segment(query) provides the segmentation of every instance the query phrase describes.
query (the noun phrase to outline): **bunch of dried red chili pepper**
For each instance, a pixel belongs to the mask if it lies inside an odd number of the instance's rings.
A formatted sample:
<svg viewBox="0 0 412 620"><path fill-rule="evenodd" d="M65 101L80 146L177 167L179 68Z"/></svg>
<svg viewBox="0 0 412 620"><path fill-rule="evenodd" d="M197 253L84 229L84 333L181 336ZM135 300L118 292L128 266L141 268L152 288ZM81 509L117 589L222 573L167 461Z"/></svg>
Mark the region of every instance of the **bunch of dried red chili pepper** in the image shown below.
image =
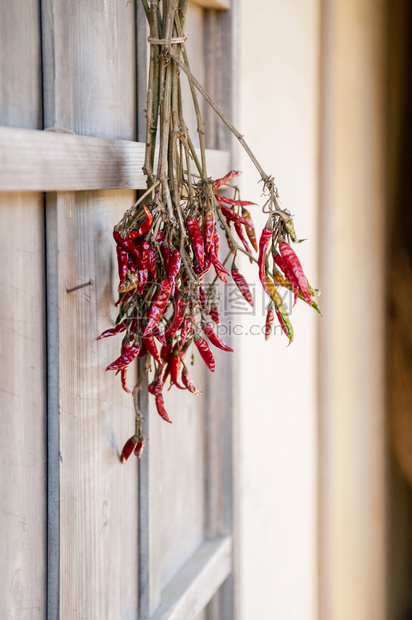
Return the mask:
<svg viewBox="0 0 412 620"><path fill-rule="evenodd" d="M227 283L230 276L248 303L254 304L248 284L236 266L235 259L238 252L242 252L258 265L258 274L263 287L269 297L264 337L269 337L275 314L290 343L293 339L293 330L288 313L278 292L280 286L293 292L295 304L298 297L318 310L313 298L318 292L310 287L297 256L289 243L297 241L290 213L281 209L274 180L265 174L243 139L213 102L208 101L237 136L252 158L263 179L264 210L269 216L258 243L252 218L247 208L255 203L240 200L238 189L230 183L239 173L235 169L216 181L207 177L203 125L195 87L208 97L190 72L183 36L187 0L169 0L160 4L142 0L149 23L151 47L147 104L147 125L145 169L148 179L148 190L124 216L114 230L118 262L119 284L118 315L115 326L99 335L99 339L123 333L120 356L105 369L119 372L123 388L127 393L127 370L133 359L143 358L139 378L133 390L136 415L135 433L126 443L121 454L122 463L133 454L140 456L143 450L142 419L137 396L147 372L153 373L147 389L154 398L158 413L166 422L171 422L162 396L166 385L200 394L189 374L185 361L190 346L194 344L209 370L215 371L214 347L228 352L233 350L219 338L215 327L220 324L217 282ZM197 119L200 147L200 161L193 146L183 117L179 68L188 75ZM227 249L224 261L220 260L220 237L226 235ZM154 169L155 137L159 137L159 154L156 173ZM233 187L233 197L221 196L219 189ZM205 289L204 278L209 271L215 276ZM231 271L225 266L231 258Z"/></svg>

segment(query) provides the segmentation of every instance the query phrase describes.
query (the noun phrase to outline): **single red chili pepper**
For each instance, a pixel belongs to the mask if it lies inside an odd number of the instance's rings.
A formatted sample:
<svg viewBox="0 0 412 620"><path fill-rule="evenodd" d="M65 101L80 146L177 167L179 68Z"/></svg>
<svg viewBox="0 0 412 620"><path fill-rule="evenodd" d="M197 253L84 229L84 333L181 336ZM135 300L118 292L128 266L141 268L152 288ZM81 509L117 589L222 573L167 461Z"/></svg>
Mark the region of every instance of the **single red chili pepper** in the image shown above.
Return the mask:
<svg viewBox="0 0 412 620"><path fill-rule="evenodd" d="M294 273L285 260L280 254L276 254L273 259L275 264L282 270L286 277L290 285L294 295L294 301L293 306L295 306L299 293L299 285Z"/></svg>
<svg viewBox="0 0 412 620"><path fill-rule="evenodd" d="M165 331L165 335L166 339L173 338L176 333L180 327L182 323L184 318L186 302L179 297L174 299L174 312L173 319L171 324Z"/></svg>
<svg viewBox="0 0 412 620"><path fill-rule="evenodd" d="M128 256L127 252L118 245L116 245L116 249L118 262L119 288L121 287L125 280L127 275L128 261Z"/></svg>
<svg viewBox="0 0 412 620"><path fill-rule="evenodd" d="M130 457L134 452L139 442L139 438L135 435L131 437L130 437L125 444L121 452L120 459L122 463L123 463L129 459Z"/></svg>
<svg viewBox="0 0 412 620"><path fill-rule="evenodd" d="M133 231L128 235L129 239L134 239L142 235L148 231L151 227L152 223L152 215L146 206L143 206L146 218L145 222L139 227L137 231Z"/></svg>
<svg viewBox="0 0 412 620"><path fill-rule="evenodd" d="M222 186L222 185L226 185L231 179L241 174L241 172L236 170L232 170L223 177L218 179L214 181L212 189L215 190Z"/></svg>
<svg viewBox="0 0 412 620"><path fill-rule="evenodd" d="M272 306L269 306L266 317L266 321L264 330L265 340L267 341L271 333L273 324L274 322L274 311Z"/></svg>
<svg viewBox="0 0 412 620"><path fill-rule="evenodd" d="M138 356L138 358L142 358L147 354L147 350L145 344L142 342Z"/></svg>
<svg viewBox="0 0 412 620"><path fill-rule="evenodd" d="M143 338L143 344L146 348L147 352L151 354L154 359L161 365L163 366L163 363L159 355L153 335L149 335Z"/></svg>
<svg viewBox="0 0 412 620"><path fill-rule="evenodd" d="M198 289L199 298L200 302L203 307L206 307L207 303L207 300L206 295L202 286L199 286Z"/></svg>
<svg viewBox="0 0 412 620"><path fill-rule="evenodd" d="M195 218L191 217L187 217L186 224L189 235L192 242L193 250L198 262L201 269L203 268L204 264L204 244L202 235L201 230L199 224Z"/></svg>
<svg viewBox="0 0 412 620"><path fill-rule="evenodd" d="M212 209L208 209L205 216L204 227L204 245L205 255L209 254L210 250L213 240L213 235L215 223L213 211Z"/></svg>
<svg viewBox="0 0 412 620"><path fill-rule="evenodd" d="M171 254L168 270L167 274L172 287L172 294L174 289L175 283L175 278L179 272L181 265L182 260L179 251L176 249L174 249Z"/></svg>
<svg viewBox="0 0 412 620"><path fill-rule="evenodd" d="M202 269L199 264L197 264L193 265L193 269L196 274L199 278L209 271L211 267L212 264L210 258L206 255L204 259L204 265Z"/></svg>
<svg viewBox="0 0 412 620"><path fill-rule="evenodd" d="M183 322L183 323L180 336L182 346L184 346L186 342L187 338L187 337L191 335L193 331L192 320L190 317L186 317Z"/></svg>
<svg viewBox="0 0 412 620"><path fill-rule="evenodd" d="M166 363L169 359L173 345L173 344L172 340L169 340L162 346L160 354L161 359Z"/></svg>
<svg viewBox="0 0 412 620"><path fill-rule="evenodd" d="M131 393L127 386L127 373L128 367L126 367L121 369L121 382L123 389L126 393Z"/></svg>
<svg viewBox="0 0 412 620"><path fill-rule="evenodd" d="M182 361L179 355L179 351L177 349L171 357L168 363L170 370L170 375L171 381L169 391L173 384L179 389L186 389L181 385L179 383L178 378L178 374L182 365Z"/></svg>
<svg viewBox="0 0 412 620"><path fill-rule="evenodd" d="M136 266L132 259L128 257L127 266L128 271L135 275L136 272ZM119 287L120 289L120 286Z"/></svg>
<svg viewBox="0 0 412 620"><path fill-rule="evenodd" d="M232 277L239 290L247 302L253 307L253 299L248 285L243 275L239 271L234 262L232 265Z"/></svg>
<svg viewBox="0 0 412 620"><path fill-rule="evenodd" d="M156 281L157 277L156 266L156 248L151 244L150 243L149 256L149 270L150 274L154 281Z"/></svg>
<svg viewBox="0 0 412 620"><path fill-rule="evenodd" d="M187 369L185 365L183 365L182 376L181 374L183 384L190 392L196 395L199 395L203 393L197 389L192 379L189 374Z"/></svg>
<svg viewBox="0 0 412 620"><path fill-rule="evenodd" d="M225 206L222 204L220 207L222 213L228 221L230 221L237 222L246 226L249 226L249 222L234 211L230 208Z"/></svg>
<svg viewBox="0 0 412 620"><path fill-rule="evenodd" d="M113 237L117 244L122 249L126 251L134 258L136 265L139 265L141 260L141 256L135 245L132 240L127 238L123 238L118 231L113 231Z"/></svg>
<svg viewBox="0 0 412 620"><path fill-rule="evenodd" d="M234 225L236 232L244 247L246 251L250 254L252 254L252 251L249 245L244 233L241 224L235 221ZM250 261L252 264L252 260L250 257Z"/></svg>
<svg viewBox="0 0 412 620"><path fill-rule="evenodd" d="M167 274L169 269L170 259L170 251L169 246L165 243L163 243L161 247L161 251L163 258L165 273Z"/></svg>
<svg viewBox="0 0 412 620"><path fill-rule="evenodd" d="M125 292L120 295L118 300L115 305L118 306L118 305L122 305L132 297L135 293L136 292L135 289L131 289Z"/></svg>
<svg viewBox="0 0 412 620"><path fill-rule="evenodd" d="M141 348L133 346L129 344L127 345L123 344L122 348L122 352L120 356L113 362L107 366L106 370L118 370L124 368L130 364L137 356Z"/></svg>
<svg viewBox="0 0 412 620"><path fill-rule="evenodd" d="M224 343L217 335L210 324L206 324L202 329L205 334L213 345L222 350L228 352L233 352L233 349Z"/></svg>
<svg viewBox="0 0 412 620"><path fill-rule="evenodd" d="M147 323L142 336L146 336L155 326L159 321L163 314L170 298L171 290L170 282L165 278L160 285L160 289L153 301L147 318Z"/></svg>
<svg viewBox="0 0 412 620"><path fill-rule="evenodd" d="M158 325L156 325L153 329L152 331L152 335L163 345L167 344L166 343L165 335L164 334Z"/></svg>
<svg viewBox="0 0 412 620"><path fill-rule="evenodd" d="M194 341L197 348L201 356L205 362L208 368L213 372L215 371L215 361L214 356L207 343L203 338L197 337Z"/></svg>
<svg viewBox="0 0 412 620"><path fill-rule="evenodd" d="M218 309L216 305L212 305L209 314L213 322L217 325L221 325L221 323Z"/></svg>
<svg viewBox="0 0 412 620"><path fill-rule="evenodd" d="M121 333L126 330L126 321L122 321L121 323L112 328L110 328L101 333L96 339L97 340L98 340L115 335L119 333Z"/></svg>
<svg viewBox="0 0 412 620"><path fill-rule="evenodd" d="M229 275L229 271L226 268L218 259L219 243L220 243L219 234L214 230L213 237L213 242L210 251L210 258L215 269L217 276L225 283L227 283L227 279L224 274Z"/></svg>
<svg viewBox="0 0 412 620"><path fill-rule="evenodd" d="M134 451L135 456L138 458L140 458L144 448L145 443L145 439L143 438L141 438L140 442L139 440Z"/></svg>
<svg viewBox="0 0 412 620"><path fill-rule="evenodd" d="M252 218L250 213L247 209L243 208L242 209L242 217L249 222L249 225L245 227L246 233L252 246L257 253L258 250L258 246L257 241L256 234Z"/></svg>
<svg viewBox="0 0 412 620"><path fill-rule="evenodd" d="M237 200L229 198L216 194L215 195L215 196L218 202L222 205L238 206L239 207L250 206L255 204L257 204L250 201Z"/></svg>
<svg viewBox="0 0 412 620"><path fill-rule="evenodd" d="M312 305L311 296L306 277L298 257L292 248L284 241L279 244L279 249L282 257L287 265L294 274L300 290L306 302L310 305Z"/></svg>
<svg viewBox="0 0 412 620"><path fill-rule="evenodd" d="M266 283L266 254L273 235L273 230L267 225L262 231L259 243L259 254L258 258L259 276L263 287L266 292L270 295Z"/></svg>
<svg viewBox="0 0 412 620"><path fill-rule="evenodd" d="M164 382L160 373L153 381L153 382L149 384L148 389L149 393L153 395L156 395L162 392L164 386Z"/></svg>
<svg viewBox="0 0 412 620"><path fill-rule="evenodd" d="M156 394L155 401L155 402L157 410L160 416L167 422L172 423L165 409L164 400L162 393Z"/></svg>

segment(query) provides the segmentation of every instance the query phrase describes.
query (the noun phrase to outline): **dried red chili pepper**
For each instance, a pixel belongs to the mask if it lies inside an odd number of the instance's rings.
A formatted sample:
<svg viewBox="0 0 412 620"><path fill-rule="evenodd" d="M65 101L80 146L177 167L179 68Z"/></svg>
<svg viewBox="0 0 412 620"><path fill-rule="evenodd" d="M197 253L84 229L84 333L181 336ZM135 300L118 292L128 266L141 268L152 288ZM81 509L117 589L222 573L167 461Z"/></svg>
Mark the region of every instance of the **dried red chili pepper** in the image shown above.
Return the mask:
<svg viewBox="0 0 412 620"><path fill-rule="evenodd" d="M183 385L192 393L196 395L199 395L203 393L197 389L192 379L189 374L187 369L185 365L183 365L182 375L181 376Z"/></svg>
<svg viewBox="0 0 412 620"><path fill-rule="evenodd" d="M140 458L144 448L145 443L145 439L143 438L141 438L138 442L134 451L135 456L138 458Z"/></svg>
<svg viewBox="0 0 412 620"><path fill-rule="evenodd" d="M118 300L115 305L118 306L118 305L122 305L130 299L135 293L135 289L131 289L126 292L125 292L120 295Z"/></svg>
<svg viewBox="0 0 412 620"><path fill-rule="evenodd" d="M249 245L244 233L241 224L235 221L234 225L236 232L244 247L246 251L250 254L252 254L252 251ZM252 262L252 260L250 257L250 262Z"/></svg>
<svg viewBox="0 0 412 620"><path fill-rule="evenodd" d="M246 226L249 226L249 222L234 211L232 209L221 204L220 209L222 213L228 221L230 221L237 222Z"/></svg>
<svg viewBox="0 0 412 620"><path fill-rule="evenodd" d="M168 273L170 261L170 251L169 247L165 242L161 247L161 252L163 257L164 267L166 274Z"/></svg>
<svg viewBox="0 0 412 620"><path fill-rule="evenodd" d="M207 343L203 338L195 337L194 341L197 348L201 356L205 362L208 368L213 372L215 371L215 361L214 356Z"/></svg>
<svg viewBox="0 0 412 620"><path fill-rule="evenodd" d="M135 245L132 240L127 238L123 238L118 231L113 231L113 237L117 244L122 249L126 251L134 258L136 265L139 265L141 260L141 256Z"/></svg>
<svg viewBox="0 0 412 620"><path fill-rule="evenodd" d="M204 243L201 231L199 224L195 218L191 217L187 217L186 224L189 235L192 242L193 250L198 262L201 269L203 268L204 264Z"/></svg>
<svg viewBox="0 0 412 620"><path fill-rule="evenodd" d="M179 251L176 249L174 249L171 254L167 275L171 284L172 292L173 295L175 284L175 278L179 272L181 265L182 260Z"/></svg>
<svg viewBox="0 0 412 620"><path fill-rule="evenodd" d="M165 330L165 335L166 339L171 338L174 336L180 327L183 321L185 312L186 302L179 297L174 300L174 313L171 325Z"/></svg>
<svg viewBox="0 0 412 620"><path fill-rule="evenodd" d="M153 382L149 384L148 389L149 393L153 395L156 395L162 392L164 386L164 382L160 373L153 381Z"/></svg>
<svg viewBox="0 0 412 620"><path fill-rule="evenodd" d="M171 423L172 423L165 409L164 400L162 393L156 394L155 401L155 402L157 410L159 414L166 422Z"/></svg>
<svg viewBox="0 0 412 620"><path fill-rule="evenodd" d="M283 330L287 336L289 340L289 345L293 340L294 335L293 328L289 316L277 291L275 284L267 277L266 285L266 289L275 305L275 311L280 324Z"/></svg>
<svg viewBox="0 0 412 620"><path fill-rule="evenodd" d="M252 218L250 213L247 209L243 208L242 209L242 217L249 222L249 225L245 227L246 233L252 246L257 253L258 250L258 246L257 241L256 234Z"/></svg>
<svg viewBox="0 0 412 620"><path fill-rule="evenodd" d="M142 336L146 336L155 326L158 322L162 316L164 312L170 297L171 289L170 282L165 278L160 285L160 289L153 301L147 318L147 323Z"/></svg>
<svg viewBox="0 0 412 620"><path fill-rule="evenodd" d="M273 324L274 322L274 311L272 306L269 306L266 317L266 321L264 330L265 340L267 341L271 333Z"/></svg>
<svg viewBox="0 0 412 620"><path fill-rule="evenodd" d="M130 394L132 392L128 389L127 384L127 373L128 367L126 367L121 369L121 382L123 389L125 392Z"/></svg>
<svg viewBox="0 0 412 620"><path fill-rule="evenodd" d="M213 209L208 209L205 216L204 225L204 245L205 255L209 254L210 250L213 240L213 235L215 222L214 218Z"/></svg>
<svg viewBox="0 0 412 620"><path fill-rule="evenodd" d="M159 355L155 342L153 335L148 335L143 338L143 344L145 347L148 353L150 353L155 360L161 365L163 366L163 363Z"/></svg>
<svg viewBox="0 0 412 620"><path fill-rule="evenodd" d="M225 283L227 283L226 275L229 275L229 271L226 268L218 259L219 243L220 243L219 234L214 230L213 237L213 242L210 251L210 258L214 267L217 276Z"/></svg>
<svg viewBox="0 0 412 620"><path fill-rule="evenodd" d="M217 325L221 325L221 323L218 309L216 305L212 305L209 314L213 322Z"/></svg>
<svg viewBox="0 0 412 620"><path fill-rule="evenodd" d="M149 256L149 270L150 274L154 281L156 281L157 276L156 267L156 248L151 244L150 243Z"/></svg>
<svg viewBox="0 0 412 620"><path fill-rule="evenodd" d="M244 277L239 271L234 262L232 265L232 277L242 295L251 306L253 306L253 299L248 285Z"/></svg>
<svg viewBox="0 0 412 620"><path fill-rule="evenodd" d="M166 343L166 339L164 334L158 325L156 325L152 330L152 335L163 345L167 344Z"/></svg>
<svg viewBox="0 0 412 620"><path fill-rule="evenodd" d="M123 463L129 459L130 457L134 452L139 442L139 438L135 435L131 437L130 437L125 444L121 452L120 459L122 463Z"/></svg>
<svg viewBox="0 0 412 620"><path fill-rule="evenodd" d="M106 367L106 371L109 370L118 370L124 368L130 364L137 356L141 348L124 343L122 346L122 352L120 356L113 362Z"/></svg>
<svg viewBox="0 0 412 620"><path fill-rule="evenodd" d="M191 335L193 331L192 320L190 317L186 317L183 322L183 323L180 336L182 346L184 346L186 342L187 338L187 337Z"/></svg>
<svg viewBox="0 0 412 620"><path fill-rule="evenodd" d="M307 280L300 262L296 254L292 248L284 241L279 243L279 248L281 255L284 260L286 265L290 268L294 275L298 284L300 290L306 302L310 305L312 305L312 302Z"/></svg>
<svg viewBox="0 0 412 620"><path fill-rule="evenodd" d="M218 179L214 181L213 188L213 190L216 190L223 185L225 185L233 178L240 175L242 171L232 170L223 177Z"/></svg>
<svg viewBox="0 0 412 620"><path fill-rule="evenodd" d="M162 346L160 354L161 359L165 362L167 362L170 356L173 345L173 344L172 340L169 340Z"/></svg>
<svg viewBox="0 0 412 620"><path fill-rule="evenodd" d="M209 271L211 267L211 261L209 257L205 255L204 260L204 265L201 269L199 264L197 264L193 265L193 269L196 274L199 278Z"/></svg>
<svg viewBox="0 0 412 620"><path fill-rule="evenodd" d="M207 300L205 292L202 286L199 286L198 291L199 298L200 302L203 307L206 307L207 303Z"/></svg>
<svg viewBox="0 0 412 620"><path fill-rule="evenodd" d="M259 266L259 277L265 291L270 294L267 288L266 283L266 256L268 248L272 238L273 232L271 228L267 225L262 231L259 243L258 268Z"/></svg>
<svg viewBox="0 0 412 620"><path fill-rule="evenodd" d="M128 261L128 256L127 252L118 245L116 245L116 248L118 263L119 287L120 289L125 280L127 275Z"/></svg>
<svg viewBox="0 0 412 620"><path fill-rule="evenodd" d="M216 194L215 196L217 200L220 204L241 207L254 205L256 203L249 201L237 200L229 198Z"/></svg>
<svg viewBox="0 0 412 620"><path fill-rule="evenodd" d="M145 222L139 227L137 231L133 231L128 235L129 239L134 239L142 235L147 232L151 228L152 222L152 215L146 206L143 206L146 218Z"/></svg>
<svg viewBox="0 0 412 620"><path fill-rule="evenodd" d="M282 270L286 277L294 294L294 301L293 306L295 305L298 297L299 291L299 286L295 276L292 270L289 265L279 253L274 256L274 263Z"/></svg>
<svg viewBox="0 0 412 620"><path fill-rule="evenodd" d="M169 389L174 385L181 390L185 388L179 384L178 378L178 374L182 365L182 361L180 357L179 351L180 350L176 349L171 357L168 362L171 382Z"/></svg>
<svg viewBox="0 0 412 620"><path fill-rule="evenodd" d="M202 328L202 329L205 334L213 345L222 350L228 352L233 352L233 349L224 343L217 335L214 331L211 325L207 324Z"/></svg>
<svg viewBox="0 0 412 620"><path fill-rule="evenodd" d="M126 330L126 321L122 321L122 322L112 328L110 328L101 333L96 339L97 340L98 340L115 335L121 333Z"/></svg>

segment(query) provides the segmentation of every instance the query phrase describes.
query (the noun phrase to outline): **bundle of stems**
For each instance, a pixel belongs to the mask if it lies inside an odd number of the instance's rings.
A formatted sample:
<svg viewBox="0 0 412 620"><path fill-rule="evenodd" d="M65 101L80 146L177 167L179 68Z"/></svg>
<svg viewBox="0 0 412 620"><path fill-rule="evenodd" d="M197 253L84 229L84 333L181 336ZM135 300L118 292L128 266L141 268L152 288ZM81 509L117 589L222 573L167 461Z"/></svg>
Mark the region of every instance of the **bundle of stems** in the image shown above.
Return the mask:
<svg viewBox="0 0 412 620"><path fill-rule="evenodd" d="M106 368L121 373L122 385L127 392L126 375L128 366L135 357L145 357L145 362L133 392L136 415L136 427L122 460L134 453L140 456L143 447L142 418L138 403L138 392L150 367L155 376L147 389L154 396L158 413L168 422L162 391L169 376L171 385L199 395L184 363L187 350L193 342L209 369L215 371L215 359L208 343L226 351L233 351L219 338L213 325L220 325L218 282L226 283L230 275L248 304L254 304L247 282L236 267L235 258L240 251L258 265L259 278L268 298L265 337L270 335L275 314L290 343L293 339L293 330L288 313L278 292L280 286L293 292L295 304L299 298L319 311L313 299L319 292L311 288L290 242L298 242L290 213L281 207L273 177L266 174L242 136L203 88L192 74L186 49L184 30L188 0L142 0L149 25L150 58L146 110L146 147L144 171L147 176L147 191L124 215L114 229L119 267L119 313L115 327L102 333L102 337L124 332L120 357ZM258 243L251 215L246 207L255 203L240 200L239 189L230 182L240 173L234 170L213 181L207 173L204 127L197 92L203 96L238 139L257 169L263 184L263 211L269 216ZM200 159L193 145L184 117L182 101L181 71L187 76L196 117L200 149ZM227 251L223 262L219 258L220 236L226 237ZM203 277L213 268L215 276L205 291ZM231 188L232 197L221 195L220 187ZM231 257L231 272L225 266Z"/></svg>

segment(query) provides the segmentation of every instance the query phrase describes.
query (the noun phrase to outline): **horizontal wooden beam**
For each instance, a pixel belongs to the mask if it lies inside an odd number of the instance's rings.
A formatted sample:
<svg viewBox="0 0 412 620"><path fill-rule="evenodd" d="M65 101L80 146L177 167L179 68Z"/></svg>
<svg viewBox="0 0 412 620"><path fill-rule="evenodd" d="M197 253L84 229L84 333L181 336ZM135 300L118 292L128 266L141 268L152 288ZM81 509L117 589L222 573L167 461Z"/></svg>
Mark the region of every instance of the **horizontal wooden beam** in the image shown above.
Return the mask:
<svg viewBox="0 0 412 620"><path fill-rule="evenodd" d="M52 191L75 190L120 189L145 189L146 179L143 170L145 143L81 136L72 134L44 131L0 127L0 191ZM208 173L213 179L223 175L227 172L230 162L229 153L225 151L207 150Z"/></svg>
<svg viewBox="0 0 412 620"><path fill-rule="evenodd" d="M158 610L151 616L149 620L185 620L196 617L205 607L232 571L232 538L228 536L204 542L162 592L162 603Z"/></svg>

